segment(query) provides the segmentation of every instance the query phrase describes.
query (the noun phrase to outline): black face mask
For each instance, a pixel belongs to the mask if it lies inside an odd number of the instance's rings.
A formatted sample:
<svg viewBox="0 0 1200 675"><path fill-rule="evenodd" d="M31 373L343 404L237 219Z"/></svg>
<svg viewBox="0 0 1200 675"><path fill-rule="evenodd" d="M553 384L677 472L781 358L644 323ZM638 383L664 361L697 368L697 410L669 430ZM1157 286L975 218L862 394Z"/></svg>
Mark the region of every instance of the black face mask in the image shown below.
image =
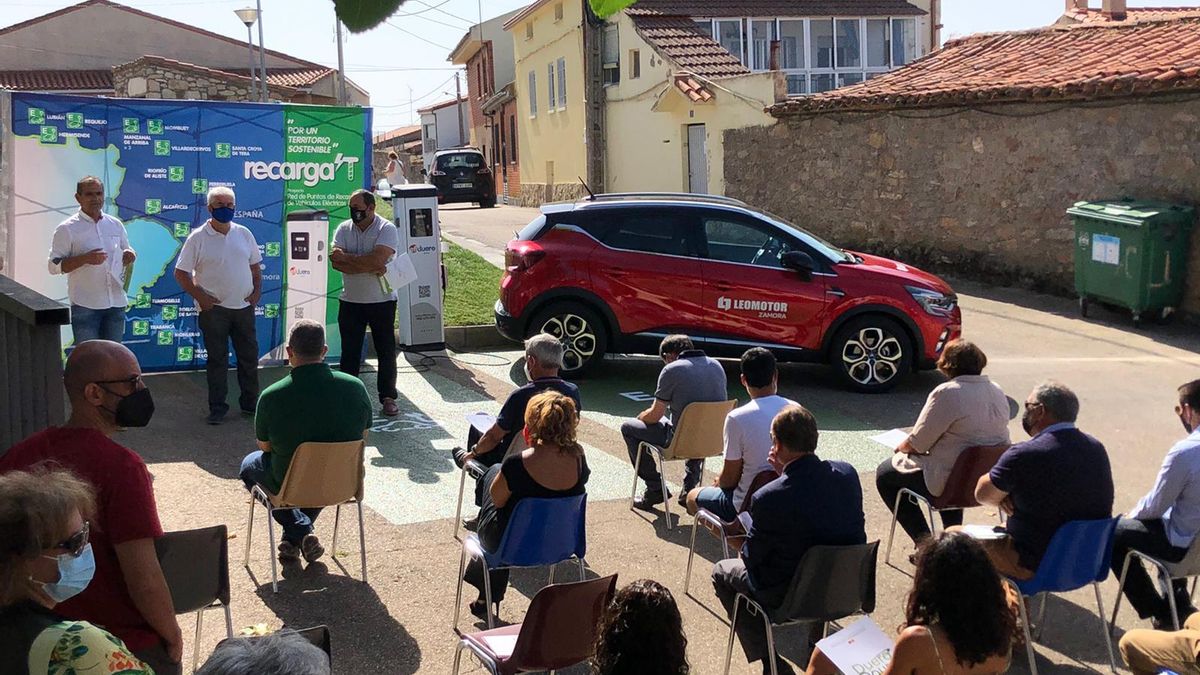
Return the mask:
<svg viewBox="0 0 1200 675"><path fill-rule="evenodd" d="M1021 424L1028 436L1033 436L1032 428L1031 411L1027 407L1022 416Z"/></svg>
<svg viewBox="0 0 1200 675"><path fill-rule="evenodd" d="M350 211L352 220L356 223L360 223L364 221L367 217L367 210L352 209Z"/></svg>
<svg viewBox="0 0 1200 675"><path fill-rule="evenodd" d="M116 408L115 412L104 408L105 410L114 414L116 424L123 427L144 427L148 425L156 409L150 392L148 388L137 389L132 393L121 398ZM107 393L118 395L110 390L102 386Z"/></svg>
<svg viewBox="0 0 1200 675"><path fill-rule="evenodd" d="M1187 419L1184 415L1180 414L1179 418L1183 426L1188 434L1193 433L1194 429L1193 425L1190 424Z"/></svg>

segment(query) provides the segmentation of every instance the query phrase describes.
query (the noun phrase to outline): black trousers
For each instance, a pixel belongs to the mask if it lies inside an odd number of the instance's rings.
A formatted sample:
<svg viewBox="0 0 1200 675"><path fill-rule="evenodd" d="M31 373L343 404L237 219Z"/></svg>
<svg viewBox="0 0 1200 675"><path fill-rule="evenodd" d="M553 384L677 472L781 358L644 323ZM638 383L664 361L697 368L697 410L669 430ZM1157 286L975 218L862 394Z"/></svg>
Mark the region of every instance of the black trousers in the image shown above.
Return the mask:
<svg viewBox="0 0 1200 675"><path fill-rule="evenodd" d="M783 601L786 589L776 589L770 592L756 592L751 586L744 562L739 558L720 560L713 568L712 581L716 595L726 611L728 616L732 619L734 602L738 593L745 594L769 610L777 608ZM736 634L749 662L760 661L775 655L768 654L766 632L761 615L751 614L743 603L739 609L737 622L734 627Z"/></svg>
<svg viewBox="0 0 1200 675"><path fill-rule="evenodd" d="M232 340L233 351L237 359L237 373L240 392L239 405L243 410L255 411L259 391L258 378L258 345L256 337L255 316L253 305L236 311L215 305L211 310L199 314L198 322L207 354L207 380L210 412L223 413L228 411L227 395L228 391L227 374L229 366L229 344Z"/></svg>
<svg viewBox="0 0 1200 675"><path fill-rule="evenodd" d="M1114 534L1113 556L1111 562L1113 573L1119 578L1126 555L1132 549L1167 562L1180 562L1188 550L1170 545L1162 519L1144 520L1121 518ZM1168 601L1157 589L1156 585L1140 561L1134 560L1130 564L1126 577L1124 593L1141 618L1155 617L1166 621L1170 620L1170 607ZM1186 580L1173 581L1173 591L1178 609L1181 613L1180 626L1191 607Z"/></svg>
<svg viewBox="0 0 1200 675"><path fill-rule="evenodd" d="M338 319L342 348L340 371L357 377L361 371L363 339L369 325L378 361L377 384L380 402L386 398L397 399L399 394L396 388L397 372L397 351L395 325L397 301L374 303L357 303L341 301L339 305Z"/></svg>
<svg viewBox="0 0 1200 675"><path fill-rule="evenodd" d="M878 466L876 474L876 487L889 511L896 509L896 499L902 489L906 488L927 498L933 497L926 486L923 472L905 473L896 469L888 458ZM926 522L920 506L909 499L903 499L896 512L897 520L911 539L916 543L931 535L930 524ZM944 528L963 524L963 511L958 509L939 511Z"/></svg>

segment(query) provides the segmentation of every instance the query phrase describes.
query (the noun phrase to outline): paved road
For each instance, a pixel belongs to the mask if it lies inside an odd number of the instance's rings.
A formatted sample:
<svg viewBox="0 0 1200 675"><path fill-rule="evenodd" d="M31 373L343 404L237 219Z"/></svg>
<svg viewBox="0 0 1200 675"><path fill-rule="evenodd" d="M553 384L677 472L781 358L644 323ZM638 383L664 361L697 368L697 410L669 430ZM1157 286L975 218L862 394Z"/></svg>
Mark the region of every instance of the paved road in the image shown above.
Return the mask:
<svg viewBox="0 0 1200 675"><path fill-rule="evenodd" d="M538 209L507 206L500 205L491 209L483 209L470 205L450 205L439 208L440 222L443 234L448 239L480 255L497 266L503 266L503 253L506 243L513 238L514 234L539 215Z"/></svg>

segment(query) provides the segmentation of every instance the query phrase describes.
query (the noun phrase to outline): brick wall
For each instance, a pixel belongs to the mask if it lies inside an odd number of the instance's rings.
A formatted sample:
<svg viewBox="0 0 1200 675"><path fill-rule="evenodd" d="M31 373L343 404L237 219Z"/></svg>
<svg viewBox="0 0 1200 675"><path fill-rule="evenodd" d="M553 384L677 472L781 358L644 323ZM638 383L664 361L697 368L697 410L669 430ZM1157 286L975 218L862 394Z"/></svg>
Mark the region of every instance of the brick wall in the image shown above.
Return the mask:
<svg viewBox="0 0 1200 675"><path fill-rule="evenodd" d="M1054 103L995 106L971 110L939 110L862 114L843 113L784 118L775 126L732 130L725 133L726 193L789 219L840 245L896 258L951 274L1073 295L1073 228L1064 210L1078 200L1128 196L1194 204L1200 200L1197 166L1200 156L1200 102L1178 98L1156 98L1152 102L1138 101L1097 106ZM1183 310L1200 315L1200 235L1194 235Z"/></svg>

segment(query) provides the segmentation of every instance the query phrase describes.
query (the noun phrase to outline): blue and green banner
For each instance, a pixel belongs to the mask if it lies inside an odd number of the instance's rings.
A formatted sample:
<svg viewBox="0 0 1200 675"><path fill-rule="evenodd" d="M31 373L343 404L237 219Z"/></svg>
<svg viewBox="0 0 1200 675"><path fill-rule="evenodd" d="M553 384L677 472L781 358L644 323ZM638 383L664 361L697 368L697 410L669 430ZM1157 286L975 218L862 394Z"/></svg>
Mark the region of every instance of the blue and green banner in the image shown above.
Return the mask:
<svg viewBox="0 0 1200 675"><path fill-rule="evenodd" d="M371 110L360 108L227 102L116 99L19 93L12 96L15 233L12 255L14 279L50 297L67 302L66 277L48 275L46 262L54 227L79 209L73 197L77 180L89 174L102 178L106 191L106 211L123 221L138 258L128 275L126 341L146 371L203 368L205 355L193 301L181 291L173 276L176 256L189 233L208 219L206 194L211 186L229 186L237 195L235 220L252 231L263 255L263 296L256 310L260 359L279 353L288 313L303 314L306 303L315 305L336 336L336 296L341 276L329 269L324 298L298 294L289 305L286 230L289 214L311 212L327 214L329 242L336 224L348 217L347 197L356 189L370 186ZM70 343L69 330L64 329L64 347Z"/></svg>

